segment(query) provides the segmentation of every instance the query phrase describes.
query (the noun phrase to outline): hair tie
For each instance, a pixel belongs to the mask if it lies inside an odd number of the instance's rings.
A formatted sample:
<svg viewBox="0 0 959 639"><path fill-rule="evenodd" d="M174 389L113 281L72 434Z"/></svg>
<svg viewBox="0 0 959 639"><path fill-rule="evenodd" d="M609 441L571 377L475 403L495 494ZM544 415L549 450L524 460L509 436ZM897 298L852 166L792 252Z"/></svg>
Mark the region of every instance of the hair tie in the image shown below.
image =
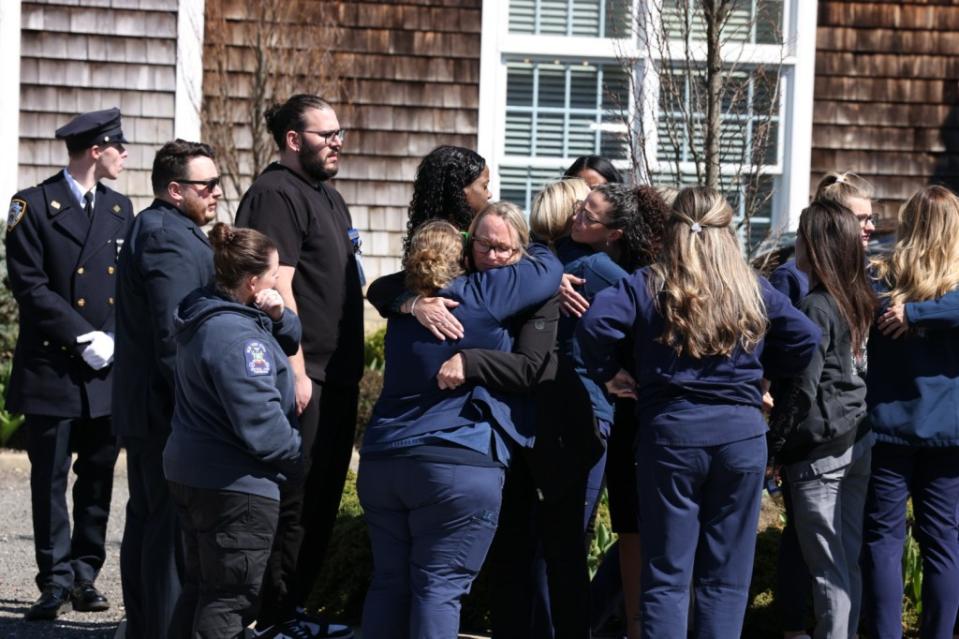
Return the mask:
<svg viewBox="0 0 959 639"><path fill-rule="evenodd" d="M698 234L702 232L702 227L699 222L695 222L691 224L691 232L694 233Z"/></svg>
<svg viewBox="0 0 959 639"><path fill-rule="evenodd" d="M842 184L846 183L846 178L845 174L841 174L836 177L835 182L837 184Z"/></svg>

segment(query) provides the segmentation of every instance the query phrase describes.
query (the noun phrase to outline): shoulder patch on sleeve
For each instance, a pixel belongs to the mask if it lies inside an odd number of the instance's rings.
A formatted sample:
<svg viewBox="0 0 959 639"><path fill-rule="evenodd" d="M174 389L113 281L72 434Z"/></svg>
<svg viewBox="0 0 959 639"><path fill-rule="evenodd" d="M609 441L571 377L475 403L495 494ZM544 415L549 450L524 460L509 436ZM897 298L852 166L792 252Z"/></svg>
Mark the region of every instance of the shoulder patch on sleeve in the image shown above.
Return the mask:
<svg viewBox="0 0 959 639"><path fill-rule="evenodd" d="M273 368L269 353L265 345L260 340L248 340L244 342L243 349L245 361L246 372L248 376L261 376L268 375L272 372Z"/></svg>
<svg viewBox="0 0 959 639"><path fill-rule="evenodd" d="M14 229L16 225L20 222L26 213L27 209L27 203L24 199L16 198L12 199L8 213L7 224L7 231L8 233Z"/></svg>

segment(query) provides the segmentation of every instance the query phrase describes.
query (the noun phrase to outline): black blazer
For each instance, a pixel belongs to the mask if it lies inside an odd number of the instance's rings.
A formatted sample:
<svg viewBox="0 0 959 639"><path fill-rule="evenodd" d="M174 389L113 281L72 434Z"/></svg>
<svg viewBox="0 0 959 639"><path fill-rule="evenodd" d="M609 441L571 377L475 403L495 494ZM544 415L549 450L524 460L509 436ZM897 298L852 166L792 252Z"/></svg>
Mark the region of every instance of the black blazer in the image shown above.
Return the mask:
<svg viewBox="0 0 959 639"><path fill-rule="evenodd" d="M172 205L157 199L149 207L138 214L126 239L126 244L120 258L120 275L117 292L116 348L113 413L114 432L121 437L145 437L148 433L169 432L173 412L176 345L174 334L174 313L184 297L195 289L209 284L213 278L212 249L204 231Z"/></svg>
<svg viewBox="0 0 959 639"><path fill-rule="evenodd" d="M95 372L81 359L76 337L92 331L114 332L118 256L126 233L133 220L132 204L128 198L101 184L97 184L93 217L89 218L69 188L66 177L62 171L38 185L17 193L12 200L7 220L6 249L10 286L19 306L19 334L10 382L7 389L6 408L12 412L64 417L100 417L110 414L112 365Z"/></svg>

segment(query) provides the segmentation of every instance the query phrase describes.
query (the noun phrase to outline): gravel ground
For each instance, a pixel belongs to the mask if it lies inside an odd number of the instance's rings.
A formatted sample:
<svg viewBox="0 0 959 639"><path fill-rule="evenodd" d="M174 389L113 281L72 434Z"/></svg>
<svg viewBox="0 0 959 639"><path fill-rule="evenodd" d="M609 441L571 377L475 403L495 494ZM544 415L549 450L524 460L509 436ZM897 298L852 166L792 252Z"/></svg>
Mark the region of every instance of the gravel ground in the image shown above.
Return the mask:
<svg viewBox="0 0 959 639"><path fill-rule="evenodd" d="M25 453L2 451L0 455L0 511L2 518L0 529L0 639L109 639L114 636L118 623L124 615L119 574L119 552L123 523L123 509L127 500L127 488L125 456L121 455L115 471L114 488L107 539L107 558L96 585L110 601L112 607L105 612L89 613L68 612L52 622L25 622L22 616L39 594L34 581L36 571L34 558L29 485L29 462Z"/></svg>

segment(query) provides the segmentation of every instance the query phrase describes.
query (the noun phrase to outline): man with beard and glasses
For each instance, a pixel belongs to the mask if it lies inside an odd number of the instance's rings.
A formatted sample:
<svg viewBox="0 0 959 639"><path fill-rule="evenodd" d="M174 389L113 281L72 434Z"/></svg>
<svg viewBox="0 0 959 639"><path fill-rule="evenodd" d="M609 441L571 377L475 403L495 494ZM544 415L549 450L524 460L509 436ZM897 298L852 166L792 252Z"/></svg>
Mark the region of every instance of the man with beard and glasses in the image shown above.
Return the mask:
<svg viewBox="0 0 959 639"><path fill-rule="evenodd" d="M190 292L211 282L214 271L211 245L201 227L214 219L221 190L213 149L206 144L177 140L165 144L155 155L151 179L156 200L138 214L130 230L118 263L116 356L113 395L114 430L127 450L129 497L121 549L121 579L127 618L126 637L167 639L183 572L176 512L162 468L162 455L171 427L174 399L174 376L176 352L174 313L181 300Z"/></svg>
<svg viewBox="0 0 959 639"><path fill-rule="evenodd" d="M334 524L352 450L356 418L359 380L363 369L362 267L358 260L360 241L342 196L326 182L337 173L345 133L331 105L317 96L300 94L266 111L265 121L279 148L279 160L266 168L241 199L235 224L255 228L273 240L279 250L280 272L277 287L286 305L300 316L303 332L300 351L289 359L295 376L295 393L307 476L302 484L282 484L279 526L263 583L257 629L266 637L352 637L349 627L326 623L307 614L303 607L317 577Z"/></svg>

